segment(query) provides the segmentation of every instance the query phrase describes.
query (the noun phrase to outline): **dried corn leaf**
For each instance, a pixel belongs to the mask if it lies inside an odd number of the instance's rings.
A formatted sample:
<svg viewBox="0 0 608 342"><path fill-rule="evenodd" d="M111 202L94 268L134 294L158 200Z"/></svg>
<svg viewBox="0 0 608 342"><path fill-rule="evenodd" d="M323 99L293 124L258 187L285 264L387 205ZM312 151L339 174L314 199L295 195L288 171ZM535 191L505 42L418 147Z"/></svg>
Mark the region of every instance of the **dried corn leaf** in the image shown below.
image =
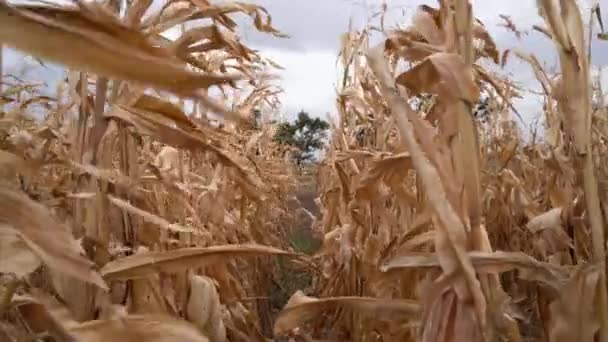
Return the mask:
<svg viewBox="0 0 608 342"><path fill-rule="evenodd" d="M275 334L282 334L299 327L308 321L319 316L324 310L336 308L343 308L351 310L364 315L370 319L385 321L403 321L417 316L420 311L420 306L416 301L401 299L389 299L362 297L343 297L317 298L305 296L301 291L297 291L290 299L275 322L274 327Z"/></svg>
<svg viewBox="0 0 608 342"><path fill-rule="evenodd" d="M151 252L138 254L115 260L105 265L101 270L101 274L108 279L132 279L144 277L157 272L175 273L190 268L225 262L233 258L246 257L252 257L268 255L280 255L289 256L294 254L275 248L266 246L251 244L245 244L241 245L233 245L215 246L203 248L199 247L187 248L163 252Z"/></svg>
<svg viewBox="0 0 608 342"><path fill-rule="evenodd" d="M170 91L183 96L202 98L206 96L199 90L215 85L230 83L238 77L232 75L220 75L196 73L188 70L186 65L170 54L169 50L152 46L144 35L121 24L118 19L96 3L78 2L78 8L42 7L32 7L11 5L2 0L0 4L0 42L38 57L47 59L79 69L93 72L112 78L138 82L142 84Z"/></svg>
<svg viewBox="0 0 608 342"><path fill-rule="evenodd" d="M423 5L424 6L419 6L413 19L413 27L425 38L428 43L436 45L440 45L445 42L445 38L443 33L437 25L436 18L433 14L433 9L427 6Z"/></svg>
<svg viewBox="0 0 608 342"><path fill-rule="evenodd" d="M477 102L479 90L472 78L470 68L466 66L461 56L451 53L436 53L424 59L425 60L397 77L397 83L403 85L412 91L414 95L421 93L432 93L446 96L450 99L461 99L473 103Z"/></svg>
<svg viewBox="0 0 608 342"><path fill-rule="evenodd" d="M174 104L156 97L144 94L142 94L133 105L133 108L139 109L139 110L152 112L160 114L175 122L179 125L184 125L185 127L194 129L196 127L187 115L183 111L180 107Z"/></svg>
<svg viewBox="0 0 608 342"><path fill-rule="evenodd" d="M371 199L380 192L381 182L388 179L402 179L407 176L407 171L412 168L410 159L408 153L401 153L396 155L377 158L370 163L368 168L361 173L358 183L355 189L357 197L361 197Z"/></svg>
<svg viewBox="0 0 608 342"><path fill-rule="evenodd" d="M172 127L171 122L164 116L150 112L145 112L132 108L126 108L119 106L115 106L105 115L108 117L121 120L134 126L143 134L149 135L168 145L178 148L183 148L191 150L209 150L215 152L223 163L229 166L236 167L247 180L256 184L260 183L253 180L249 174L242 171L242 167L229 155L218 147L212 146L200 132L190 131L186 131L177 127Z"/></svg>
<svg viewBox="0 0 608 342"><path fill-rule="evenodd" d="M492 59L493 62L497 64L499 63L499 52L497 48L496 44L488 32L485 27L475 22L473 29L473 37L483 42L482 49L482 54Z"/></svg>
<svg viewBox="0 0 608 342"><path fill-rule="evenodd" d="M191 0L199 8L200 12L193 16L194 19L216 17L222 15L224 20L227 20L226 14L240 12L249 15L254 21L255 27L261 32L266 32L278 37L289 37L272 26L272 19L265 8L254 4L250 4L239 2L228 2L221 4L212 5L206 0ZM230 29L236 25L229 25ZM265 21L262 15L266 16Z"/></svg>
<svg viewBox="0 0 608 342"><path fill-rule="evenodd" d="M499 273L508 272L516 269L520 271L520 277L526 279L540 281L556 288L566 276L569 269L549 263L541 262L526 254L521 252L505 252L501 251L491 252L472 251L467 253L476 271L483 274L488 273ZM440 268L439 258L436 254L426 253L410 253L397 256L385 262L381 267L382 272L394 271L410 268Z"/></svg>
<svg viewBox="0 0 608 342"><path fill-rule="evenodd" d="M136 207L125 201L121 199L108 195L109 201L118 207L130 213L141 217L147 222L153 223L162 229L169 231L175 232L188 233L196 235L201 235L208 236L203 231L188 227L175 223L171 223L160 217L151 213Z"/></svg>
<svg viewBox="0 0 608 342"><path fill-rule="evenodd" d="M107 290L106 284L93 267L93 263L84 257L78 244L66 227L59 224L45 207L29 199L26 195L0 185L0 222L16 232L32 252L53 270L96 285Z"/></svg>

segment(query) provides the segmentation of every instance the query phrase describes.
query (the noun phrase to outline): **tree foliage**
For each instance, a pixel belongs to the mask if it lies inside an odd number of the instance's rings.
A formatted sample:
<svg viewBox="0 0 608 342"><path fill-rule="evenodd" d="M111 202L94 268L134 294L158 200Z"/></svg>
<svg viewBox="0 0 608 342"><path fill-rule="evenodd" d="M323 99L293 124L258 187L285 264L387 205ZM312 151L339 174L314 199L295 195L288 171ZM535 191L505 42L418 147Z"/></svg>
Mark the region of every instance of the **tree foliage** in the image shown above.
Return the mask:
<svg viewBox="0 0 608 342"><path fill-rule="evenodd" d="M287 122L280 123L274 137L275 141L294 147L294 160L298 166L305 162L313 159L315 152L323 146L323 140L326 138L329 127L329 123L319 118L312 118L306 111L300 111L297 118L293 123Z"/></svg>

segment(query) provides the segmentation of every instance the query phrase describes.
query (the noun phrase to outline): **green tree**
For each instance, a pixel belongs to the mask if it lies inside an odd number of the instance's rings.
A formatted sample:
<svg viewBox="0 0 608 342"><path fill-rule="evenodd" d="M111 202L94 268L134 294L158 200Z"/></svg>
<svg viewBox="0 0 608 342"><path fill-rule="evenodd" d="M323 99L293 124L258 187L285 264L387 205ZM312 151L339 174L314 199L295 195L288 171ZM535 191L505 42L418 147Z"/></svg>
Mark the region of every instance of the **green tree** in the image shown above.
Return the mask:
<svg viewBox="0 0 608 342"><path fill-rule="evenodd" d="M289 145L295 148L294 159L296 164L299 166L304 162L312 160L315 152L323 146L323 141L326 137L329 126L328 122L318 118L311 118L309 114L304 111L300 111L296 120L292 123L286 122L280 123L274 137L277 142Z"/></svg>

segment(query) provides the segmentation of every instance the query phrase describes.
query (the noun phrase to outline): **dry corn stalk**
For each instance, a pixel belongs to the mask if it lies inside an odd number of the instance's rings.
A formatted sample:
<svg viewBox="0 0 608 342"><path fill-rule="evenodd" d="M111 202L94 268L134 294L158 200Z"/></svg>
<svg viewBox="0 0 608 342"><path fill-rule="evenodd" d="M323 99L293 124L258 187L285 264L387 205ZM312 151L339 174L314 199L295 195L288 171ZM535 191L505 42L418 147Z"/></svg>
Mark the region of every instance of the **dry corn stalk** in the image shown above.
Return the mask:
<svg viewBox="0 0 608 342"><path fill-rule="evenodd" d="M600 201L591 141L592 133L591 127L592 117L591 101L592 97L589 62L585 49L584 27L580 11L576 2L572 0L558 2L547 0L542 0L540 4L540 10L549 28L560 57L561 75L553 89L553 95L557 101L573 143L575 156L578 164L582 166L582 174L587 213L592 233L594 258L596 261L605 262L605 230ZM601 326L600 331L600 337L602 341L608 341L608 297L606 287L606 273L604 267L600 272L597 290L598 294L597 307Z"/></svg>

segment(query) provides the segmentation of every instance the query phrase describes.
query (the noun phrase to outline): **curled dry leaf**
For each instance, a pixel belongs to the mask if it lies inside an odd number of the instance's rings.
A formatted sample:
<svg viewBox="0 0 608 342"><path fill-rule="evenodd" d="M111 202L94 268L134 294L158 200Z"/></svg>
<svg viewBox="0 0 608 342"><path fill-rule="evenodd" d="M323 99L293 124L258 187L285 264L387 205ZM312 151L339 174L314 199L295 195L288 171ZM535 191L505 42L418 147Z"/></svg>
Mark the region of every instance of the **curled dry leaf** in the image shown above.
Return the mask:
<svg viewBox="0 0 608 342"><path fill-rule="evenodd" d="M213 25L212 26L196 27L183 34L173 45L179 56L185 56L184 58L193 64L203 66L199 61L187 56L190 53L196 53L209 52L220 46L225 46L227 51L231 52L238 60L243 59L249 61L256 55L250 50L243 45L236 39L235 35L230 32L222 32L217 26ZM227 55L223 61L217 61L217 64L223 66L227 65L227 60L232 59L232 55ZM234 65L229 68L234 69L241 70L246 73L245 69L238 65ZM204 41L203 43L195 44L200 41Z"/></svg>
<svg viewBox="0 0 608 342"><path fill-rule="evenodd" d="M474 38L480 40L481 44L480 54L491 59L495 64L499 64L499 58L500 54L497 48L496 44L485 27L475 22L472 33Z"/></svg>
<svg viewBox="0 0 608 342"><path fill-rule="evenodd" d="M403 321L416 317L420 311L420 306L416 301L401 299L389 299L362 297L340 297L320 298L308 297L298 290L290 299L275 322L274 327L275 334L282 334L299 327L314 318L319 317L324 310L338 308L342 308L352 310L371 319L383 321Z"/></svg>
<svg viewBox="0 0 608 342"><path fill-rule="evenodd" d="M402 173L404 178L407 174L407 170L413 169L412 167L409 153L405 152L389 156L381 156L378 158L374 158L370 168L363 173L361 177L359 187L363 188L377 185L377 183L380 179Z"/></svg>
<svg viewBox="0 0 608 342"><path fill-rule="evenodd" d="M193 0L193 3L199 8L200 12L193 17L197 19L213 17L219 15L225 15L230 13L239 12L249 15L254 21L255 27L261 32L265 32L270 33L278 37L289 37L276 29L272 25L272 18L263 7L253 4L249 4L241 2L229 2L221 4L212 4L207 0ZM230 22L223 21L229 28L233 28L235 25ZM222 18L227 19L225 16ZM263 18L264 14L266 18Z"/></svg>
<svg viewBox="0 0 608 342"><path fill-rule="evenodd" d="M267 255L280 255L289 256L294 254L276 248L253 244L245 244L241 245L231 245L215 246L203 248L199 247L187 248L180 249L163 252L149 252L134 255L112 261L105 265L101 270L101 274L107 279L120 280L141 278L157 272L175 273L190 268L225 262L233 258L244 257L253 257Z"/></svg>
<svg viewBox="0 0 608 342"><path fill-rule="evenodd" d="M142 94L133 105L133 108L145 111L157 113L175 122L179 126L184 126L192 129L196 128L195 124L192 121L183 111L180 107L172 103L150 95Z"/></svg>
<svg viewBox="0 0 608 342"><path fill-rule="evenodd" d="M421 93L432 93L446 96L451 99L461 99L473 103L477 102L479 90L471 76L471 71L470 67L466 66L461 56L451 53L436 53L424 59L425 60L397 77L397 83L403 85L412 91L414 95Z"/></svg>
<svg viewBox="0 0 608 342"><path fill-rule="evenodd" d="M141 21L141 27L144 28L144 32L150 35L162 33L176 26L189 20L196 11L196 9L190 2L185 2L169 1L163 6L152 13Z"/></svg>
<svg viewBox="0 0 608 342"><path fill-rule="evenodd" d="M563 250L567 248L574 248L572 240L568 235L565 228L567 223L566 211L561 208L554 208L547 212L537 216L531 219L526 226L532 233L540 235L544 242L542 243L550 245L550 249L554 252L559 250Z"/></svg>
<svg viewBox="0 0 608 342"><path fill-rule="evenodd" d="M419 6L413 19L413 24L415 29L425 38L428 43L435 45L441 45L445 43L445 38L443 33L438 26L436 21L438 13L434 13L433 9L427 6Z"/></svg>
<svg viewBox="0 0 608 342"><path fill-rule="evenodd" d="M82 255L82 250L67 228L58 223L44 206L31 200L24 194L10 189L4 186L0 186L0 223L16 233L34 254L54 271L59 272L106 289L108 288L100 275L94 269L94 264Z"/></svg>

